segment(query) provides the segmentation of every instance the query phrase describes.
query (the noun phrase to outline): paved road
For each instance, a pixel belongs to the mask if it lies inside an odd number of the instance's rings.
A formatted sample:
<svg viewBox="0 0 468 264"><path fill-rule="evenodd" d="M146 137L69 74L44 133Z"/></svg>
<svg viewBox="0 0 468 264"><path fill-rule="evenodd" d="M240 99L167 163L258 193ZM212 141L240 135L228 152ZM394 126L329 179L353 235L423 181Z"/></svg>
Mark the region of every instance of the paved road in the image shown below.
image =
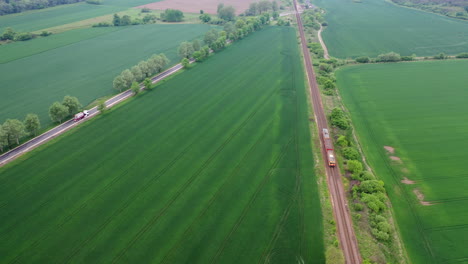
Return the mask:
<svg viewBox="0 0 468 264"><path fill-rule="evenodd" d="M332 205L337 226L337 230L340 243L343 250L344 256L347 264L356 264L361 263L361 259L349 211L346 200L346 194L341 179L341 175L338 167L332 168L325 164L326 169L328 186L332 200ZM297 0L293 0L296 7L296 16L301 39L301 45L303 50L305 63L313 108L318 129L320 135L323 128L328 128L327 119L324 112L319 89L317 83L310 55L304 33L304 31L300 15L297 11ZM326 152L324 146L322 149L323 161L327 160ZM321 137L322 147L324 144L323 137Z"/></svg>
<svg viewBox="0 0 468 264"><path fill-rule="evenodd" d="M12 161L23 154L56 137L70 129L95 116L99 112L96 107L88 110L89 112L89 116L82 120L74 123L73 119L68 120L63 123L44 133L11 150L1 155L0 156L0 167ZM109 108L130 97L133 95L133 91L127 90L109 99L105 103L108 108ZM151 79L152 83L156 83L161 80L183 68L181 64L177 64L171 68L157 75Z"/></svg>

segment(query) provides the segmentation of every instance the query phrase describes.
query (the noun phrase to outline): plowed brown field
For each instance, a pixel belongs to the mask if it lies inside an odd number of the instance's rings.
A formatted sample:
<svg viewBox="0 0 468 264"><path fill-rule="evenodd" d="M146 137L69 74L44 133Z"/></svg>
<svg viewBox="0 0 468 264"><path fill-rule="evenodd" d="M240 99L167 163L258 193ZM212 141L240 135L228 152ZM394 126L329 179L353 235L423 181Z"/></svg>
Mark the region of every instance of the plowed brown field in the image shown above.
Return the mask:
<svg viewBox="0 0 468 264"><path fill-rule="evenodd" d="M225 7L230 5L235 7L237 15L243 12L248 8L250 3L257 1L255 0L196 0L198 1L190 0L165 0L145 5L138 7L139 9L144 7L157 10L174 9L178 9L184 12L193 13L199 13L200 10L204 10L205 13L213 14L217 14L217 7L219 3L224 3Z"/></svg>

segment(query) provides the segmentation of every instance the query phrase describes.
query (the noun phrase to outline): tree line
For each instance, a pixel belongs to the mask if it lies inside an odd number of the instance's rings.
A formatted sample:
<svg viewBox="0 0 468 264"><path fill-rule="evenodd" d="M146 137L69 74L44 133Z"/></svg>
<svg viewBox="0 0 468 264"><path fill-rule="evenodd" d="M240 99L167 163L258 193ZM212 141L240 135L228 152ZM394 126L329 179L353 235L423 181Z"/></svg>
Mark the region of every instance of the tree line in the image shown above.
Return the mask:
<svg viewBox="0 0 468 264"><path fill-rule="evenodd" d="M161 72L164 67L169 63L169 59L163 54L158 55L154 54L148 60L139 62L138 64L130 68L125 70L114 79L113 83L113 87L120 92L123 90L131 88L134 83L137 83L157 73Z"/></svg>
<svg viewBox="0 0 468 264"><path fill-rule="evenodd" d="M38 35L39 34L35 34L28 32L15 32L12 27L8 27L8 29L7 27L1 36L0 34L0 40L7 41L24 41L29 40L35 38L39 36L46 37L52 34L51 32L46 31L42 31L42 33Z"/></svg>
<svg viewBox="0 0 468 264"><path fill-rule="evenodd" d="M85 1L83 0L0 0L0 15L3 15L15 13L19 13L27 10L42 9L59 5L70 4Z"/></svg>
<svg viewBox="0 0 468 264"><path fill-rule="evenodd" d="M2 124L0 124L0 152L2 152L9 147L20 144L20 140L26 137L35 137L41 128L40 120L37 114L30 113L26 115L25 119L21 121L17 119L8 119ZM76 97L69 96L65 96L62 102L54 102L49 109L49 117L55 122L62 122L67 117L72 116L81 110L81 105L79 101Z"/></svg>

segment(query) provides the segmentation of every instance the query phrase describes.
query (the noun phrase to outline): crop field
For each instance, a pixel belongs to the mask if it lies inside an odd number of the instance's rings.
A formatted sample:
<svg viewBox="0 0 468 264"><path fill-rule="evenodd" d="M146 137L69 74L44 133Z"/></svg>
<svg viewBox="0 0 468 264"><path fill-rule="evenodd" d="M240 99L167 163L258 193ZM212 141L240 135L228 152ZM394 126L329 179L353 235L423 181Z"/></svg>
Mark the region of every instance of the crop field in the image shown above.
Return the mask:
<svg viewBox="0 0 468 264"><path fill-rule="evenodd" d="M48 115L48 108L55 101L61 101L66 94L78 97L82 104L86 105L98 98L116 92L112 86L113 79L123 70L132 66L156 53L165 53L174 65L178 61L177 48L182 41L195 39L201 36L211 28L207 25L143 25L141 26L123 27L119 30L103 28L93 28L76 30L75 34L81 36L82 40L74 35L74 30L53 37L44 41L40 39L25 43L15 43L10 45L0 46L0 58L4 51L8 59L16 59L0 65L0 91L2 95L0 99L0 122L8 118L16 118L23 119L26 114L31 112L39 115L43 124L51 124ZM37 53L20 59L24 54L24 50L37 51ZM71 38L76 43L68 44Z"/></svg>
<svg viewBox="0 0 468 264"><path fill-rule="evenodd" d="M349 110L368 161L379 177L385 181L403 240L411 259L411 263L466 263L468 257L466 249L468 234L468 193L467 189L468 177L466 161L468 157L468 142L465 138L468 134L468 105L466 101L468 94L466 69L468 69L468 60L452 60L390 64L368 65L343 68L337 72L338 85L345 104ZM389 147L395 148L393 154ZM385 145L389 150L384 149Z"/></svg>
<svg viewBox="0 0 468 264"><path fill-rule="evenodd" d="M155 89L120 106L0 169L0 262L55 263L324 263L321 208L314 172L303 71L294 30L288 27L269 27L248 37L193 68L161 84Z"/></svg>
<svg viewBox="0 0 468 264"><path fill-rule="evenodd" d="M157 0L104 0L102 5L95 5L84 3L85 2L74 4L58 6L41 10L29 11L22 13L0 16L0 32L3 32L7 27L11 27L16 31L35 31L87 19L100 16L114 13L141 5L159 1Z"/></svg>
<svg viewBox="0 0 468 264"><path fill-rule="evenodd" d="M316 4L320 7L325 8L327 12L325 18L329 25L322 34L331 55L340 58L367 56L375 57L380 54L394 51L402 55L433 56L442 52L448 54L456 54L468 51L468 21L457 20L438 15L400 7L383 0L363 0L361 4L350 0L318 0Z"/></svg>

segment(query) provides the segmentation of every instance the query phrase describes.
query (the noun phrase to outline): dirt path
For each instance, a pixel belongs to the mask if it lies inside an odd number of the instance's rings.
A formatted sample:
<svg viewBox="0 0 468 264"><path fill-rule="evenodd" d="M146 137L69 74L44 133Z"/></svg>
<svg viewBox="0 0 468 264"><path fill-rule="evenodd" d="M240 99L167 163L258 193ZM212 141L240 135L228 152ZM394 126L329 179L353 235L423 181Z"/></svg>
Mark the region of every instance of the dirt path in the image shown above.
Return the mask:
<svg viewBox="0 0 468 264"><path fill-rule="evenodd" d="M332 168L325 164L328 186L330 192L334 214L337 226L338 235L341 247L342 247L346 263L351 264L357 264L361 263L361 258L351 219L350 212L347 205L346 196L341 178L341 175L338 167ZM305 36L301 18L298 12L297 0L294 0L294 4L296 9L296 16L301 40L301 44L304 56L304 61L306 69L314 113L317 124L318 131L322 131L323 128L328 128L327 120L323 109L320 92L317 84L313 67ZM323 147L321 148L324 161L327 160L326 154Z"/></svg>
<svg viewBox="0 0 468 264"><path fill-rule="evenodd" d="M326 59L330 59L327 47L324 42L322 37L323 27L324 26L320 25L320 30L318 31L318 35L319 41L321 45L324 52L324 58Z"/></svg>

